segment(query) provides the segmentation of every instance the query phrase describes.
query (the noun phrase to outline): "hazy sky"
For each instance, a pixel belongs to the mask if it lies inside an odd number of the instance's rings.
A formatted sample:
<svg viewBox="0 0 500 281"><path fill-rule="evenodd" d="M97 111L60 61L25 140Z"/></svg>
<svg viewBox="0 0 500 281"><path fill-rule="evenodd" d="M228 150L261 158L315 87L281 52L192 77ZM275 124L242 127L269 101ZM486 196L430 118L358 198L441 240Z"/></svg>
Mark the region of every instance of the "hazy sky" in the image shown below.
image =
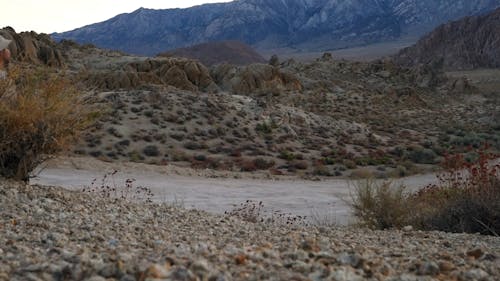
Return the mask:
<svg viewBox="0 0 500 281"><path fill-rule="evenodd" d="M7 26L13 27L17 32L26 31L32 31L48 33L66 31L89 24L103 21L122 13L129 13L141 7L158 9L175 8L184 8L205 3L228 2L232 2L229 0L77 0L2 0L0 22L0 28Z"/></svg>

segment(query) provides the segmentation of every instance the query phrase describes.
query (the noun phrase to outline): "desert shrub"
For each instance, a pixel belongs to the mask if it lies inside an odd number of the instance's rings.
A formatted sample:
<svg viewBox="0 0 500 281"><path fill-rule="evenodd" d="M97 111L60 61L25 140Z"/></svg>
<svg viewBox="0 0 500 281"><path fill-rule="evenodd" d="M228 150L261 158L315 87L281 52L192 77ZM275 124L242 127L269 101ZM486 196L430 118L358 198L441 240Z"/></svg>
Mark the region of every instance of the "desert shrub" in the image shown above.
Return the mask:
<svg viewBox="0 0 500 281"><path fill-rule="evenodd" d="M313 171L313 175L320 176L332 176L332 174L328 168L326 166L322 165L316 165Z"/></svg>
<svg viewBox="0 0 500 281"><path fill-rule="evenodd" d="M290 165L294 166L292 167L298 170L306 170L308 167L308 162L306 161L292 161L294 162Z"/></svg>
<svg viewBox="0 0 500 281"><path fill-rule="evenodd" d="M478 156L467 160L464 154L445 155L442 165L443 171L437 175L438 183L427 186L412 194L405 194L403 186L394 188L388 183L378 184L372 181L366 181L356 185L351 205L355 216L365 225L375 228L399 227L406 225L413 225L416 229L455 232L479 233L499 236L500 232L500 164L498 164L498 155L487 152L487 146L475 152Z"/></svg>
<svg viewBox="0 0 500 281"><path fill-rule="evenodd" d="M286 150L281 150L280 153L279 158L289 161L292 161L296 159L297 157L297 155L291 152Z"/></svg>
<svg viewBox="0 0 500 281"><path fill-rule="evenodd" d="M478 156L469 160L462 154L446 155L442 165L444 169L438 176L438 183L426 187L408 199L418 206L419 211L411 223L423 229L448 231L453 232L464 232L490 234L500 234L500 164L493 164L499 156L488 152L486 146L475 152Z"/></svg>
<svg viewBox="0 0 500 281"><path fill-rule="evenodd" d="M359 168L357 169L352 171L350 177L354 179L369 179L374 177L374 172L373 174L372 170L365 168Z"/></svg>
<svg viewBox="0 0 500 281"><path fill-rule="evenodd" d="M344 166L348 169L353 169L357 168L357 164L352 160L348 159L344 159L346 160L342 160L344 161L342 162Z"/></svg>
<svg viewBox="0 0 500 281"><path fill-rule="evenodd" d="M436 164L436 159L437 155L436 154L433 150L424 148L425 149L416 149L412 151L409 152L408 157L410 160L416 163L421 164Z"/></svg>
<svg viewBox="0 0 500 281"><path fill-rule="evenodd" d="M258 123L255 128L256 131L264 134L268 134L272 133L274 126L271 124L265 122L263 123Z"/></svg>
<svg viewBox="0 0 500 281"><path fill-rule="evenodd" d="M0 174L5 177L28 181L29 173L48 156L69 147L82 130L86 128L96 116L87 108L73 83L62 75L51 73L45 69L32 70L19 68L11 73L11 79L3 80L0 86Z"/></svg>
<svg viewBox="0 0 500 281"><path fill-rule="evenodd" d="M269 161L263 158L255 158L253 161L256 168L256 169L261 170L266 170L273 167L275 164L275 162L271 160Z"/></svg>
<svg viewBox="0 0 500 281"><path fill-rule="evenodd" d="M149 157L154 157L159 156L160 153L157 146L153 145L147 145L143 150L144 155L148 156Z"/></svg>
<svg viewBox="0 0 500 281"><path fill-rule="evenodd" d="M400 227L404 226L408 218L410 209L406 202L404 193L405 187L401 185L396 186L390 182L377 182L371 179L355 182L353 193L351 193L351 205L355 217L359 219L360 223L365 226L378 229L385 229L395 227Z"/></svg>

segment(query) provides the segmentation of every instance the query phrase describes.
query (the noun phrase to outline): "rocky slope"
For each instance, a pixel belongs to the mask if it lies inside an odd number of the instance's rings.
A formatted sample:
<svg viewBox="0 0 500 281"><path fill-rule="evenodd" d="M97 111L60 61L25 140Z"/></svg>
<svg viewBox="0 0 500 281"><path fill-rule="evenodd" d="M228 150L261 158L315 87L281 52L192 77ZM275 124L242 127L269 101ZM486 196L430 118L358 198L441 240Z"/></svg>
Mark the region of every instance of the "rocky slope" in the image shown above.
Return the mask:
<svg viewBox="0 0 500 281"><path fill-rule="evenodd" d="M92 43L104 48L117 49L136 54L154 55L165 50L188 46L205 42L227 40L237 40L262 49L281 48L286 47L307 50L321 50L373 43L409 35L415 36L451 19L455 19L488 11L500 6L500 2L496 0L469 1L463 0L428 0L424 1L408 0L360 0L356 1L336 0L289 0L285 1L265 0L239 0L227 3L202 5L187 9L158 10L140 9L129 14L122 14L104 22L90 25L67 32L51 35L56 39L72 39L82 43Z"/></svg>
<svg viewBox="0 0 500 281"><path fill-rule="evenodd" d="M304 227L299 224L286 225L279 221L264 223L243 222L238 216L215 216L199 211L190 211L171 206L131 202L123 200L104 199L96 193L84 194L53 187L27 186L23 184L0 181L0 280L93 280L281 280L497 280L500 276L500 238L473 235L412 231L380 231L327 227Z"/></svg>
<svg viewBox="0 0 500 281"><path fill-rule="evenodd" d="M448 23L441 26L421 39L413 46L402 50L394 58L397 62L407 66L419 64L426 64L436 62L442 63L446 69L453 70L463 70L479 68L496 68L500 67L500 8L488 14L475 17L467 17L458 21Z"/></svg>
<svg viewBox="0 0 500 281"><path fill-rule="evenodd" d="M175 49L159 54L159 56L168 57L181 57L198 60L203 64L207 66L211 66L216 64L227 63L235 65L245 65L253 63L261 63L265 62L265 59L251 47L243 43L236 41L223 41L219 42L213 42L200 44L184 48Z"/></svg>
<svg viewBox="0 0 500 281"><path fill-rule="evenodd" d="M134 161L164 165L168 163L190 167L240 171L264 170L276 174L297 174L307 176L349 176L354 168L364 171L365 175L386 176L397 176L415 172L429 164L436 164L446 149L480 145L485 140L500 149L499 133L493 117L499 104L494 95L485 95L463 78L448 79L441 71L430 66L402 68L389 61L358 63L335 60L326 53L323 58L307 64L286 61L276 65L254 64L247 66L219 65L211 68L209 74L204 74L210 85L215 85L212 90L177 88L161 83L149 82L127 87L105 87L92 93L94 103L105 108L106 113L73 150L77 154L94 156L107 161ZM88 61L105 62L131 60L127 57L114 57L103 54ZM96 76L112 78L107 85L121 85L112 79L114 71L102 71ZM163 59L143 59L141 65L159 64ZM87 71L93 73L92 62Z"/></svg>

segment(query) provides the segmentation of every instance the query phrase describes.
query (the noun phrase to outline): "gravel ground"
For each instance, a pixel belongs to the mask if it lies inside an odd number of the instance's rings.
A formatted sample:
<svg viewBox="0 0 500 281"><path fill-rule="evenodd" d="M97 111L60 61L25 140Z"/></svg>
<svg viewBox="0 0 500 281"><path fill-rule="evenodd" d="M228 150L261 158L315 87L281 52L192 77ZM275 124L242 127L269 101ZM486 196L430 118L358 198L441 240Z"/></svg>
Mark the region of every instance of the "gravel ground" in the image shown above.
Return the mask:
<svg viewBox="0 0 500 281"><path fill-rule="evenodd" d="M102 199L94 194L84 194L55 187L28 186L20 183L0 181L0 280L208 280L212 281L233 280L500 280L500 238L475 235L412 231L411 229L387 231L375 231L353 228L306 227L298 225L289 226L266 223L247 223L235 217L216 216L202 211L180 209L173 206Z"/></svg>

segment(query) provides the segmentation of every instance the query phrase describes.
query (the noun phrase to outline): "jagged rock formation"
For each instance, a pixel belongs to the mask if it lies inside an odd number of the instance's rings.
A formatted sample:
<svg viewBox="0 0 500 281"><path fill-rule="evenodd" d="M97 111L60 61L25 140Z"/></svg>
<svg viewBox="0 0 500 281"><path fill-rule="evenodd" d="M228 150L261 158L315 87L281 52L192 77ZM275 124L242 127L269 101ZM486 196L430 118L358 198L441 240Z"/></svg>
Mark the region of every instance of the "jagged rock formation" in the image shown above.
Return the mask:
<svg viewBox="0 0 500 281"><path fill-rule="evenodd" d="M14 29L7 27L0 30L0 34L5 38L13 41L9 47L13 57L15 60L25 62L39 64L44 64L50 66L62 66L65 60L61 51L57 47L56 43L52 40L50 36L46 34L38 34L34 32L28 32L16 33Z"/></svg>
<svg viewBox="0 0 500 281"><path fill-rule="evenodd" d="M110 65L108 69L91 69L84 79L89 85L93 85L103 89L132 89L144 85L148 85L152 84L173 86L179 89L193 91L216 91L217 87L210 76L209 70L203 65L196 61L179 58L157 58L151 59L147 59L135 60L131 62L119 63L115 65Z"/></svg>
<svg viewBox="0 0 500 281"><path fill-rule="evenodd" d="M104 22L90 25L67 32L51 35L57 39L71 39L84 43L92 43L104 48L117 49L136 54L154 55L165 50L188 46L205 42L227 40L237 40L262 49L288 47L306 50L321 50L368 44L409 35L419 35L430 30L441 23L468 15L473 15L494 9L500 6L499 0L482 0L478 1L460 0L359 0L355 1L337 0L240 0L227 3L209 4L186 9L153 10L141 8L129 14L122 14Z"/></svg>
<svg viewBox="0 0 500 281"><path fill-rule="evenodd" d="M282 71L279 67L275 67L267 64L253 64L245 67L241 67L226 64L222 65L218 65L211 70L211 74L215 81L223 89L238 94L244 94L249 95L267 93L276 93L293 90L298 91L302 90L302 85L296 76L289 72Z"/></svg>
<svg viewBox="0 0 500 281"><path fill-rule="evenodd" d="M237 65L247 65L253 63L261 63L265 62L265 59L251 47L241 42L235 41L222 41L220 42L212 42L200 44L189 47L176 49L159 54L159 56L176 57L181 57L198 60L206 66L211 66L216 64L227 63Z"/></svg>
<svg viewBox="0 0 500 281"><path fill-rule="evenodd" d="M500 67L500 8L493 12L485 15L473 17L467 17L461 20L442 25L432 32L421 39L413 46L400 51L394 58L398 63L407 66L434 63L440 63L447 69L459 70L481 68L496 68Z"/></svg>

